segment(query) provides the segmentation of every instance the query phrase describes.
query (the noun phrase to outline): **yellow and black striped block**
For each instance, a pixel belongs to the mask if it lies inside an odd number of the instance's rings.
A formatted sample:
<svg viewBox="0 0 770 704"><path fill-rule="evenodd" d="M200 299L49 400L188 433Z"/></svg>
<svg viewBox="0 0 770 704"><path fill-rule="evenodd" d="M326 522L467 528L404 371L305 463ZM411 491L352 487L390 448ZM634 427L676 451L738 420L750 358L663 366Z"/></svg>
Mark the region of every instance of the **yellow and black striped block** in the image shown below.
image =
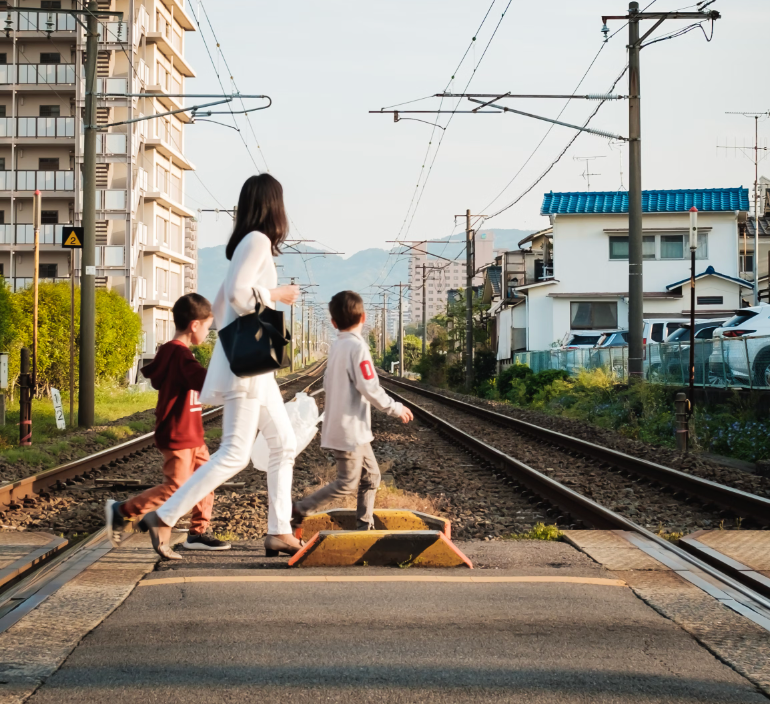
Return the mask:
<svg viewBox="0 0 770 704"><path fill-rule="evenodd" d="M458 567L472 568L472 563L451 541L443 532L436 530L411 530L330 531L322 530L311 537L303 548L289 560L289 567L344 567L361 565L376 566L414 566L439 568Z"/></svg>
<svg viewBox="0 0 770 704"><path fill-rule="evenodd" d="M382 531L441 531L447 538L451 538L451 526L450 521L425 513L403 509L374 509L374 529ZM297 529L295 534L298 539L307 540L320 531L352 531L356 529L356 510L342 509L333 509L325 512L313 514L305 518L303 522Z"/></svg>

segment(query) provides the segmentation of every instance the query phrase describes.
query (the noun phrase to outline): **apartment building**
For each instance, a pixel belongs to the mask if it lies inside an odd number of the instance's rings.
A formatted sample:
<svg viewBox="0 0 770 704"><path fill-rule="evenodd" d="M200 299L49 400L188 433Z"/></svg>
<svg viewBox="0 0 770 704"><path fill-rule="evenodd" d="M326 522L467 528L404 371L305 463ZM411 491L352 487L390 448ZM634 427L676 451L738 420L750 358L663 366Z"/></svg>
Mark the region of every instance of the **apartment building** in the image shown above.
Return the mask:
<svg viewBox="0 0 770 704"><path fill-rule="evenodd" d="M196 214L184 205L184 173L194 168L184 154L184 126L190 119L185 113L121 125L112 124L181 108L184 101L173 95L185 91L185 79L195 75L185 56L185 34L195 28L183 0L98 0L98 9L123 12L123 21L101 21L97 71L97 90L105 95L98 100L97 122L105 128L97 136L96 286L118 291L143 319L144 341L139 358L152 358L158 346L174 335L171 307L175 299L196 284L196 229L185 224ZM76 0L14 0L13 6L46 9L48 13L7 12L4 36L0 33L0 273L14 290L31 284L33 273L32 197L36 188L42 191L42 218L39 277L51 281L68 280L73 267L76 278L81 274L79 256L61 248L62 226L82 223L82 191L85 31L74 17L58 10L82 8L86 3ZM0 12L6 11L7 2L0 2Z"/></svg>
<svg viewBox="0 0 770 704"><path fill-rule="evenodd" d="M426 315L428 320L446 311L447 301L447 293L451 290L466 287L466 264L464 252L457 260L448 261L454 254L444 254L445 259L426 254L428 244L415 246L415 253L410 256L408 277L411 294L409 322L413 324L422 324L423 304L423 295L425 299ZM477 273L473 280L474 285L483 285L484 278L481 269L494 261L494 230L476 232L475 241L475 268ZM443 250L448 253L457 250L457 244L451 244ZM423 265L427 273L424 293L423 290ZM437 253L441 252L442 245L433 245L438 250L432 250Z"/></svg>

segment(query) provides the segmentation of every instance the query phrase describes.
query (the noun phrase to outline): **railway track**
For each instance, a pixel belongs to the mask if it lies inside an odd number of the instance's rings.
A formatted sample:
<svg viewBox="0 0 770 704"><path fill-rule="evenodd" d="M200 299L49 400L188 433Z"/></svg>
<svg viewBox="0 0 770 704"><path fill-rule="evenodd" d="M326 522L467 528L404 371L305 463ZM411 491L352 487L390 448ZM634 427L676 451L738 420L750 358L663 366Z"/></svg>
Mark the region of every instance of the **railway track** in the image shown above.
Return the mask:
<svg viewBox="0 0 770 704"><path fill-rule="evenodd" d="M51 543L31 552L0 571L0 632L8 628L43 598L91 565L111 548L104 529L99 529L76 545L68 547L65 539L55 538ZM23 508L24 498L34 496L71 479L123 463L127 464L154 447L154 433L149 433L103 451L17 481L0 485L0 507ZM323 379L324 360L309 369L278 381L282 392L286 399L301 391L308 391ZM204 413L204 423L212 423L221 417L222 407ZM25 604L30 608L18 608Z"/></svg>
<svg viewBox="0 0 770 704"><path fill-rule="evenodd" d="M0 509L20 507L25 498L34 496L48 488L100 468L128 462L133 458L154 447L154 433L150 432L128 441L104 450L42 472L34 474L19 480L0 485ZM279 385L283 393L309 388L321 379L326 361L322 361L312 367L297 374L280 380ZM223 408L219 407L203 413L203 423L210 423L221 418Z"/></svg>
<svg viewBox="0 0 770 704"><path fill-rule="evenodd" d="M727 572L701 558L692 549L684 550L633 521L539 471L470 433L447 420L394 390L394 386L422 396L439 405L459 410L492 424L543 439L568 450L575 456L586 455L640 476L652 476L654 481L665 485L669 481L680 490L682 486L693 487L710 503L744 511L762 525L767 525L770 520L770 502L766 499L608 449L594 446L590 443L526 423L437 393L433 391L381 375L383 384L394 398L408 405L422 422L475 455L482 458L508 478L514 487L533 501L539 501L543 509L562 524L570 522L565 515L598 529L620 531L657 559L669 564L687 579L692 579L686 567L693 566L713 579L724 594L739 595L744 600L738 609L748 605L754 619L764 624L770 623L770 600L754 577L748 578L739 570Z"/></svg>

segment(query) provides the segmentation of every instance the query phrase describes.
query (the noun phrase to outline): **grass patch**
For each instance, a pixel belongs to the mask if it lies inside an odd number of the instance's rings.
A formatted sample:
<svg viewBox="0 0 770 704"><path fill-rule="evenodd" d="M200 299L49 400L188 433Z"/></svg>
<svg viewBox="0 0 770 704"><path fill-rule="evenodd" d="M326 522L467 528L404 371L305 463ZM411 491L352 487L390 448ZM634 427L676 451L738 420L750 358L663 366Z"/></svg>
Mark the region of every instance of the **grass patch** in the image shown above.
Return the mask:
<svg viewBox="0 0 770 704"><path fill-rule="evenodd" d="M105 385L97 387L95 395L95 425L104 425L129 415L155 408L158 393L153 391L135 392L128 388L115 385ZM62 431L57 429L51 398L34 399L32 404L33 442L37 444L53 440L60 440L68 435L73 429L69 424L69 396L62 392L62 403L68 428ZM11 404L9 395L7 400L6 426L0 428L0 447L17 447L19 440L19 400L17 392ZM77 423L77 399L75 399L75 420Z"/></svg>
<svg viewBox="0 0 770 704"><path fill-rule="evenodd" d="M563 535L556 525L547 525L537 522L531 530L523 533L511 534L502 537L506 540L529 540L560 541Z"/></svg>
<svg viewBox="0 0 770 704"><path fill-rule="evenodd" d="M240 540L239 536L235 533L229 530L214 533L214 537L221 541L230 542L234 542Z"/></svg>
<svg viewBox="0 0 770 704"><path fill-rule="evenodd" d="M93 435L91 439L95 442L100 445L109 445L112 441L114 439L101 433Z"/></svg>
<svg viewBox="0 0 770 704"><path fill-rule="evenodd" d="M86 444L87 440L86 436L78 435L74 435L67 439L67 443L71 445L81 445Z"/></svg>
<svg viewBox="0 0 770 704"><path fill-rule="evenodd" d="M127 426L136 433L139 434L144 434L150 432L154 429L154 422L150 421L144 421L139 420L135 421L130 421Z"/></svg>
<svg viewBox="0 0 770 704"><path fill-rule="evenodd" d="M10 464L23 463L33 466L38 466L42 468L52 467L55 463L54 457L38 449L30 448L20 448L7 450L0 452L0 457Z"/></svg>
<svg viewBox="0 0 770 704"><path fill-rule="evenodd" d="M684 532L666 532L662 524L658 524L660 525L656 531L656 535L672 543L677 544L678 542L685 534Z"/></svg>
<svg viewBox="0 0 770 704"><path fill-rule="evenodd" d="M212 440L217 438L221 438L222 434L222 428L210 428L204 432L204 438L207 440Z"/></svg>
<svg viewBox="0 0 770 704"><path fill-rule="evenodd" d="M123 440L134 435L134 431L129 425L125 425L123 426L113 426L102 431L100 435L115 441Z"/></svg>

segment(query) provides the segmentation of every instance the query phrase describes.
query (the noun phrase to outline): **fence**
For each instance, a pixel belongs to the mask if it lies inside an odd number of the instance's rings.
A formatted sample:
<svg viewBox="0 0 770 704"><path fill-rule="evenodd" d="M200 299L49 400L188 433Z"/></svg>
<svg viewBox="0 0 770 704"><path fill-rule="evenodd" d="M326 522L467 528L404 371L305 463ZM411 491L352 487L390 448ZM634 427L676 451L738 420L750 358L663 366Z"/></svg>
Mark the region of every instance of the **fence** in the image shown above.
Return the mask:
<svg viewBox="0 0 770 704"><path fill-rule="evenodd" d="M719 338L695 341L695 384L704 387L715 387L770 388L770 336L737 338ZM512 358L501 362L502 369L513 363L527 364L535 373L549 369L561 369L575 376L582 370L605 368L615 373L618 378L625 380L628 376L628 347L616 347L601 349L592 348L560 349L515 353ZM644 375L650 382L677 385L689 384L690 341L682 341L673 343L651 343L646 345L644 353Z"/></svg>

